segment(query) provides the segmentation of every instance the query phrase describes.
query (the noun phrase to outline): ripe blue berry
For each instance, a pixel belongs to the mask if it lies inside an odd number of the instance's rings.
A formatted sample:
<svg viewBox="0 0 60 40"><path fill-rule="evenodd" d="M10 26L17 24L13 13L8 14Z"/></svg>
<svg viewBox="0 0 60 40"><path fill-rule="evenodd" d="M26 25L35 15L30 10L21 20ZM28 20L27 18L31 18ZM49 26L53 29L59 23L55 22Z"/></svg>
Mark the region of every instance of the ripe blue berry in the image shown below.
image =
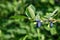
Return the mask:
<svg viewBox="0 0 60 40"><path fill-rule="evenodd" d="M36 26L38 29L41 25L41 24L40 20L36 20L37 23Z"/></svg>
<svg viewBox="0 0 60 40"><path fill-rule="evenodd" d="M53 24L53 22L50 22L50 28L52 28Z"/></svg>

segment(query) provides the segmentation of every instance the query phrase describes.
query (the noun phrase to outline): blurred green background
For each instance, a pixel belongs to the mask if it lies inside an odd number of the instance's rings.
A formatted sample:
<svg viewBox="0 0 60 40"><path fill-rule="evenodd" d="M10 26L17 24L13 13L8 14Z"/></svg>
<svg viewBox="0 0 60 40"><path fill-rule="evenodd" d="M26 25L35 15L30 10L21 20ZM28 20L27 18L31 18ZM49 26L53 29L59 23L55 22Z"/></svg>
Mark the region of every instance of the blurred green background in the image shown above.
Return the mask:
<svg viewBox="0 0 60 40"><path fill-rule="evenodd" d="M60 5L60 0L0 0L0 40L60 40ZM38 28L36 28L36 23L34 22L35 20L35 18L38 13L39 15L38 14L39 18L42 22L42 26ZM49 23L48 19L51 19L49 18L59 20L59 21L57 21L53 23L53 27L51 29L50 26L50 21ZM56 13L53 13L55 9L58 9ZM47 22L42 21L44 20L47 19L47 21Z"/></svg>

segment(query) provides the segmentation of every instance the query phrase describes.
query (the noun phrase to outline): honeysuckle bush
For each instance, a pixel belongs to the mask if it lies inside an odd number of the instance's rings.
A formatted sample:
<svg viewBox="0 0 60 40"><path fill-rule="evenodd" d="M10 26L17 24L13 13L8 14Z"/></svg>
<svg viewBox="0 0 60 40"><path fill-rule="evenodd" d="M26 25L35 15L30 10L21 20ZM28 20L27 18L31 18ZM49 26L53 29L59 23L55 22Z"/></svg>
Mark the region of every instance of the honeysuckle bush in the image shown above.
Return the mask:
<svg viewBox="0 0 60 40"><path fill-rule="evenodd" d="M58 0L0 0L0 40L60 40L60 31L59 33L60 29L60 1Z"/></svg>

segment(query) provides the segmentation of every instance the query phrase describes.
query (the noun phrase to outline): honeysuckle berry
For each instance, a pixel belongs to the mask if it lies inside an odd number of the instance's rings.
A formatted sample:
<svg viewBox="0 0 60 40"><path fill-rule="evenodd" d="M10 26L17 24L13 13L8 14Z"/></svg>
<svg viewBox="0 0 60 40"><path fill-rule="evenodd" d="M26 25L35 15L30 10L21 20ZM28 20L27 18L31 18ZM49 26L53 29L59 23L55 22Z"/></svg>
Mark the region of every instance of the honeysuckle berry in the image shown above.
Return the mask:
<svg viewBox="0 0 60 40"><path fill-rule="evenodd" d="M52 28L53 24L53 22L50 22L50 28Z"/></svg>
<svg viewBox="0 0 60 40"><path fill-rule="evenodd" d="M38 29L41 25L41 21L40 20L36 20L37 23L36 26Z"/></svg>

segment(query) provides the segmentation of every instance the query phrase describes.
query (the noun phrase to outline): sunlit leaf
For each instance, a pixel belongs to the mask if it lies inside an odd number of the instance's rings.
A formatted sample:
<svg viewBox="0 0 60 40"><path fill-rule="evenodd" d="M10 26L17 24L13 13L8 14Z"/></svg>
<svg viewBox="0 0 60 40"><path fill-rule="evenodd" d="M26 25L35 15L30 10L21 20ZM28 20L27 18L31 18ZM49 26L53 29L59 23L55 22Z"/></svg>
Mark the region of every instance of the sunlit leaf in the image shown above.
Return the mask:
<svg viewBox="0 0 60 40"><path fill-rule="evenodd" d="M57 34L56 28L52 28L50 31L51 35L53 35Z"/></svg>
<svg viewBox="0 0 60 40"><path fill-rule="evenodd" d="M25 12L28 17L34 19L35 17L35 7L33 5L29 5L26 9L26 12Z"/></svg>

